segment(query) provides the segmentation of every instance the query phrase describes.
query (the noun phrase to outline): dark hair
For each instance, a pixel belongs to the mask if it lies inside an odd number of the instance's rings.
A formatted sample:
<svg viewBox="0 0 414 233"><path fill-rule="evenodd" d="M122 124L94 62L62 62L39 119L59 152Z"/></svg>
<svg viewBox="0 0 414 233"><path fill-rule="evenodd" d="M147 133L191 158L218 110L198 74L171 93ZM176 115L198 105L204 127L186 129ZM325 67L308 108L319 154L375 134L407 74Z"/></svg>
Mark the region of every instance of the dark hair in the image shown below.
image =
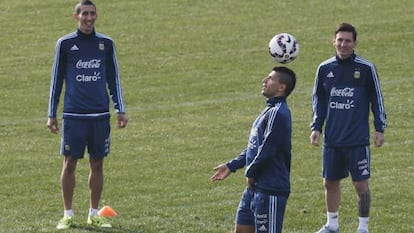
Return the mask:
<svg viewBox="0 0 414 233"><path fill-rule="evenodd" d="M75 12L79 15L81 10L81 6L90 5L94 6L94 7L96 11L96 5L90 0L80 0L80 1L75 7Z"/></svg>
<svg viewBox="0 0 414 233"><path fill-rule="evenodd" d="M279 77L279 82L286 85L285 95L286 97L290 95L290 93L294 90L296 83L296 75L294 71L286 67L282 66L275 66L272 70L280 74Z"/></svg>
<svg viewBox="0 0 414 233"><path fill-rule="evenodd" d="M336 31L335 29L335 33L334 35L335 37L338 32L349 32L353 34L353 38L355 42L357 39L357 32L355 28L355 27L348 23L342 23L338 25Z"/></svg>

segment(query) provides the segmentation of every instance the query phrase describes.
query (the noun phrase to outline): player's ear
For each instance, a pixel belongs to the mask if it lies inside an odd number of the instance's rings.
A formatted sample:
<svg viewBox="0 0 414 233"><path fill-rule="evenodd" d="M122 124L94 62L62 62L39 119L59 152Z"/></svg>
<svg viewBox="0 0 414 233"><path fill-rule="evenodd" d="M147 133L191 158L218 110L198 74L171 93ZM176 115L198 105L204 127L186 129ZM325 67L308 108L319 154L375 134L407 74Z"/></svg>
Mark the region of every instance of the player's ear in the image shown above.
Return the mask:
<svg viewBox="0 0 414 233"><path fill-rule="evenodd" d="M286 84L282 83L279 85L279 90L285 93L287 86Z"/></svg>
<svg viewBox="0 0 414 233"><path fill-rule="evenodd" d="M79 19L79 15L75 12L73 12L72 16L77 22Z"/></svg>

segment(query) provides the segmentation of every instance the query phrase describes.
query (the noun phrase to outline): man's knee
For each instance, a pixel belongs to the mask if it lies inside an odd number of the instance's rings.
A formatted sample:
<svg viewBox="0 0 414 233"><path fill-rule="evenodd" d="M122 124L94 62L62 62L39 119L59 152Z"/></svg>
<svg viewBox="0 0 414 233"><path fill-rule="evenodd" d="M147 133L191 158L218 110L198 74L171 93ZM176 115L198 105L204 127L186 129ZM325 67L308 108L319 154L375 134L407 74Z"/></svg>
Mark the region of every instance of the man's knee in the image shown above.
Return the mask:
<svg viewBox="0 0 414 233"><path fill-rule="evenodd" d="M92 172L97 173L102 173L103 169L103 159L95 159L91 158L90 161L90 168Z"/></svg>

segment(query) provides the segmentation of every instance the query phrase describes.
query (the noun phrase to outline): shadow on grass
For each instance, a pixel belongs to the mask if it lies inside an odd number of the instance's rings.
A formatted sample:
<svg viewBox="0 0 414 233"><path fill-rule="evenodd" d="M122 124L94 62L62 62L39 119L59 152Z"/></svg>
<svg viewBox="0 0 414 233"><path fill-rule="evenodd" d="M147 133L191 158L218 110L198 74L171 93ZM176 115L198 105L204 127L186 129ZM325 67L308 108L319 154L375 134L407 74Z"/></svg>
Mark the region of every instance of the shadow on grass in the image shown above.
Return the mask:
<svg viewBox="0 0 414 233"><path fill-rule="evenodd" d="M84 225L76 224L75 225L71 227L71 229L84 231L87 232L87 231L92 232L99 232L103 233L107 232L114 233L143 233L145 232L141 229L123 228L125 227L119 226L112 226L112 228L101 228Z"/></svg>

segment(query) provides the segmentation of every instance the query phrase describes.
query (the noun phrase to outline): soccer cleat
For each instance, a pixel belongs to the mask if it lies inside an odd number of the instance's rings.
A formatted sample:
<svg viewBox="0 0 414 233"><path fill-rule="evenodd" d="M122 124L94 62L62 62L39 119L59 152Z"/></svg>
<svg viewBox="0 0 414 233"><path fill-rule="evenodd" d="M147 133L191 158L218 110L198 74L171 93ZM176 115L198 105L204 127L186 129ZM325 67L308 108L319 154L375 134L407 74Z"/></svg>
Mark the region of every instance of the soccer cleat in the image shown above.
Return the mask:
<svg viewBox="0 0 414 233"><path fill-rule="evenodd" d="M57 226L55 227L58 229L67 229L73 226L73 216L66 216L61 219L60 220Z"/></svg>
<svg viewBox="0 0 414 233"><path fill-rule="evenodd" d="M94 216L89 216L87 221L87 225L88 224L92 226L103 228L111 228L112 226L105 217L100 216L96 215Z"/></svg>
<svg viewBox="0 0 414 233"><path fill-rule="evenodd" d="M357 233L368 233L368 231L367 230L359 229L358 228Z"/></svg>
<svg viewBox="0 0 414 233"><path fill-rule="evenodd" d="M326 225L324 225L320 230L315 233L339 233L339 229L333 230L328 229Z"/></svg>

